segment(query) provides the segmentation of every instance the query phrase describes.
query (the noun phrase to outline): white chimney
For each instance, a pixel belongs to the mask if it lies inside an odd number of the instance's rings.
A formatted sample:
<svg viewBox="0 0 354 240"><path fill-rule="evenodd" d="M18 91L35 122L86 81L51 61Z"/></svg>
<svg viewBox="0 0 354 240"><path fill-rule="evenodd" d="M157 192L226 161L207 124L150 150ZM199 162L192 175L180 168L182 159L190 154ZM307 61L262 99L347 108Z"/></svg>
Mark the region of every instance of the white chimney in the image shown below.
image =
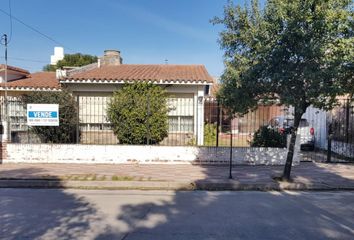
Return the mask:
<svg viewBox="0 0 354 240"><path fill-rule="evenodd" d="M52 65L56 65L58 61L63 59L64 57L64 51L63 47L55 47L54 50L54 55L51 55L51 60L50 64Z"/></svg>

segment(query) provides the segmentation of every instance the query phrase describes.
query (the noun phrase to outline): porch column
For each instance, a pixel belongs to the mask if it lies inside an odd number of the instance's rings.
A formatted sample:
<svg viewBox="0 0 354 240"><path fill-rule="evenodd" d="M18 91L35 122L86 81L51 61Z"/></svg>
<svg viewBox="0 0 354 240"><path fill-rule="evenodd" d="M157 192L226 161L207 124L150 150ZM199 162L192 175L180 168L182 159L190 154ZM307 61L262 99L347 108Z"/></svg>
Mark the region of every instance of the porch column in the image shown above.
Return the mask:
<svg viewBox="0 0 354 240"><path fill-rule="evenodd" d="M204 86L198 86L197 101L196 106L197 104L197 145L203 145L204 143Z"/></svg>

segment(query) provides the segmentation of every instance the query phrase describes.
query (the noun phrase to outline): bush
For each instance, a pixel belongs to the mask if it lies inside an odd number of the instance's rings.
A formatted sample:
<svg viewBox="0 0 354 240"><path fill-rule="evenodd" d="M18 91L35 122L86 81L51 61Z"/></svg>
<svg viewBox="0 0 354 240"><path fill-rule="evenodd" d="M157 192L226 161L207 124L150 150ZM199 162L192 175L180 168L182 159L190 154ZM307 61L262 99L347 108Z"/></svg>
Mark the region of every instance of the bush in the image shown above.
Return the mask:
<svg viewBox="0 0 354 240"><path fill-rule="evenodd" d="M113 130L121 144L148 144L146 143L155 144L161 142L164 138L168 136L168 111L166 94L164 90L159 86L141 82L137 82L139 83L127 84L121 89L115 92L108 106L107 112L108 120L113 124Z"/></svg>
<svg viewBox="0 0 354 240"><path fill-rule="evenodd" d="M32 92L28 94L22 96L22 101L26 108L26 104L59 104L59 126L33 126L30 130L40 138L42 142L49 143L72 143L76 142L76 130L78 122L78 111L76 103L73 97L70 92L65 89L59 92Z"/></svg>
<svg viewBox="0 0 354 240"><path fill-rule="evenodd" d="M286 147L286 134L278 132L278 131L279 130L270 128L267 126L262 126L255 132L252 143L251 144L252 147L275 147L282 148Z"/></svg>
<svg viewBox="0 0 354 240"><path fill-rule="evenodd" d="M215 146L216 144L216 140L217 128L216 124L208 123L204 125L204 145L209 146Z"/></svg>

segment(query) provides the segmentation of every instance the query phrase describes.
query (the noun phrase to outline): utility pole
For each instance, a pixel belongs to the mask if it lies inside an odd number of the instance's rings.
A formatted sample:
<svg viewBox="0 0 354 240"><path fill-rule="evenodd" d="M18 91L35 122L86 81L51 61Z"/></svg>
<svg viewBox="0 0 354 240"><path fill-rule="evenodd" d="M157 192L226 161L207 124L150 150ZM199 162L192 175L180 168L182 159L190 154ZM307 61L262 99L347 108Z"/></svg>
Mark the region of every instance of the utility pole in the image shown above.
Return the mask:
<svg viewBox="0 0 354 240"><path fill-rule="evenodd" d="M9 126L8 109L8 105L7 88L8 76L8 72L7 70L8 66L7 62L8 62L7 56L7 52L8 40L7 34L3 34L2 39L3 43L2 43L5 47L5 69L4 88L5 88L4 95L4 112L5 128L3 134L4 132L5 139L3 140L8 141L9 139Z"/></svg>

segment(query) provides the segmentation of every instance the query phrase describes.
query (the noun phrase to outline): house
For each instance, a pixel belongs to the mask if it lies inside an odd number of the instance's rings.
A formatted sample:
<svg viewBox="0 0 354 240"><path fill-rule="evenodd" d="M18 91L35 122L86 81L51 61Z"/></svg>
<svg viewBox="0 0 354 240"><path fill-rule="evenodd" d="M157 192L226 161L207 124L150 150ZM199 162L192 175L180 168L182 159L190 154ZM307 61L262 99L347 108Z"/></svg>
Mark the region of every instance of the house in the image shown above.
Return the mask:
<svg viewBox="0 0 354 240"><path fill-rule="evenodd" d="M106 50L103 56L96 63L72 70L60 70L56 72L61 85L69 89L77 99L79 103L81 138L84 143L94 143L99 136L106 135L105 139L101 139L102 143L115 143L117 140L110 128L110 124L106 118L106 110L107 102L114 92L127 83L132 83L138 81L142 81L158 85L165 89L168 94L169 113L169 136L160 144L175 145L182 145L196 143L202 146L203 142L204 112L204 97L209 90L209 87L213 82L212 78L203 65L142 64L123 64L123 60L119 51L113 50Z"/></svg>
<svg viewBox="0 0 354 240"><path fill-rule="evenodd" d="M92 144L116 144L117 140L106 117L107 103L115 90L120 89L124 84L142 81L158 85L165 89L168 95L169 114L169 136L160 144L167 145L174 145L203 144L204 126L204 98L213 82L211 77L203 65L141 64L124 64L119 51L113 50L106 50L103 57L99 58L98 62L77 68L58 69L56 73L44 72L31 74L25 70L13 67L8 67L8 73L7 94L15 97L30 91L57 91L64 87L71 91L79 106L80 130L80 142ZM21 120L10 119L18 125L25 121L25 114L21 113ZM5 85L3 80L0 84L1 95L4 95ZM15 126L11 122L13 131Z"/></svg>

